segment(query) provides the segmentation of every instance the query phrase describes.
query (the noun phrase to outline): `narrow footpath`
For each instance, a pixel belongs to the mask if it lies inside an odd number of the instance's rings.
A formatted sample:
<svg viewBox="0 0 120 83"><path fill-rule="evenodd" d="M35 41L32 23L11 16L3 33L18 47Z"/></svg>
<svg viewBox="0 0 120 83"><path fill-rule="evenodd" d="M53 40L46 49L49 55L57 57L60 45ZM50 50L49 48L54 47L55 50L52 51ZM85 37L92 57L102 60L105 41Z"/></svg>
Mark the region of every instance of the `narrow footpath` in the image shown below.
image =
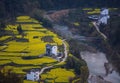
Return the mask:
<svg viewBox="0 0 120 83"><path fill-rule="evenodd" d="M101 37L102 35L105 41L107 38L107 36L100 31L98 26L97 26L96 22L92 22L92 23L95 27L98 32L99 33L100 33Z"/></svg>

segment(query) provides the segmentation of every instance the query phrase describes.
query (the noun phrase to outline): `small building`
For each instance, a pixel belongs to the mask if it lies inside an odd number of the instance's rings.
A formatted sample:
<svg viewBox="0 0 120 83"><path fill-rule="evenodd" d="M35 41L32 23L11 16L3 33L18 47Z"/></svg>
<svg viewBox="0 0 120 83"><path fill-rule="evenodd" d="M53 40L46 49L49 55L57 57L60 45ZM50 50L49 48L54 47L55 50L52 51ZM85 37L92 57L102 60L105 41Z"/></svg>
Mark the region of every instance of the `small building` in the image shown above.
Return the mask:
<svg viewBox="0 0 120 83"><path fill-rule="evenodd" d="M52 52L52 54L57 55L57 49L58 51L57 46L52 46L51 54Z"/></svg>
<svg viewBox="0 0 120 83"><path fill-rule="evenodd" d="M101 15L108 15L109 14L109 10L106 8L102 8L100 14Z"/></svg>
<svg viewBox="0 0 120 83"><path fill-rule="evenodd" d="M104 16L102 17L98 20L98 25L103 24L107 25L106 24L108 23L108 19L109 17Z"/></svg>
<svg viewBox="0 0 120 83"><path fill-rule="evenodd" d="M28 72L26 76L27 80L36 81L40 80L39 77L39 71L37 70L31 70L29 73Z"/></svg>
<svg viewBox="0 0 120 83"><path fill-rule="evenodd" d="M92 15L87 17L92 20L96 20L95 21L99 19L99 16L97 15Z"/></svg>
<svg viewBox="0 0 120 83"><path fill-rule="evenodd" d="M48 44L46 46L46 55L48 56L53 55L57 56L57 51L58 49L56 45L52 45Z"/></svg>
<svg viewBox="0 0 120 83"><path fill-rule="evenodd" d="M102 8L100 14L99 18L97 23L99 24L97 25L104 24L106 25L108 21L109 17L110 18L109 14L109 10L106 8Z"/></svg>

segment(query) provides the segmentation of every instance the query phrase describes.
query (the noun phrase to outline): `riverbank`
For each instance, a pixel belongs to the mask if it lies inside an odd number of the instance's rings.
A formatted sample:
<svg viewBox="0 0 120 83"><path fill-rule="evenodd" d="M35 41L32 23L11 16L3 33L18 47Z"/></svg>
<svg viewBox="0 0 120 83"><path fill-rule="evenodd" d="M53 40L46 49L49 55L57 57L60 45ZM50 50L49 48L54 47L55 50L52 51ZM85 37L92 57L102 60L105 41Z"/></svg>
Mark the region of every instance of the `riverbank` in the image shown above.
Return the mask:
<svg viewBox="0 0 120 83"><path fill-rule="evenodd" d="M119 83L120 81L120 77L118 73L114 70L113 66L110 66L108 70L106 70L105 65L105 63L108 63L107 67L109 64L110 64L107 59L105 53L101 52L92 53L92 52L87 51L83 51L82 53L81 51L81 56L87 63L89 70L90 74L88 79L89 83L97 83L95 82L99 83L99 79L100 81L101 79L102 83ZM107 73L107 71L111 70L112 68L113 70L111 72Z"/></svg>
<svg viewBox="0 0 120 83"><path fill-rule="evenodd" d="M105 49L104 46L101 45L101 42L106 42L103 40L107 40L107 38L106 34L103 33L98 30L98 27L94 27L96 26L94 22L93 24L86 18L86 14L84 12L83 15L79 12L75 13L75 11L74 10L74 15L68 16L68 18L64 16L66 18L60 18L67 23L64 23L64 25L54 24L53 29L54 27L55 32L62 36L63 37L68 38L69 43L72 41L70 40L74 40L74 43L71 43L72 49L70 51L74 54L76 54L79 59L80 55L87 63L89 70L90 74L88 82L89 81L91 83L119 83L120 79L120 77L118 73L115 69L114 66L110 66L113 65L107 60L106 55L107 57L110 56L105 54L106 52L103 53L104 49ZM85 19L77 23L80 25L74 25L74 23L75 19L77 20L80 19ZM81 17L73 19L72 16L75 17L75 15L79 16L83 16ZM81 52L79 56L79 51ZM104 64L108 63L107 64L107 65ZM70 19L72 18L73 20ZM83 35L85 36L80 36ZM84 30L84 34L83 32Z"/></svg>

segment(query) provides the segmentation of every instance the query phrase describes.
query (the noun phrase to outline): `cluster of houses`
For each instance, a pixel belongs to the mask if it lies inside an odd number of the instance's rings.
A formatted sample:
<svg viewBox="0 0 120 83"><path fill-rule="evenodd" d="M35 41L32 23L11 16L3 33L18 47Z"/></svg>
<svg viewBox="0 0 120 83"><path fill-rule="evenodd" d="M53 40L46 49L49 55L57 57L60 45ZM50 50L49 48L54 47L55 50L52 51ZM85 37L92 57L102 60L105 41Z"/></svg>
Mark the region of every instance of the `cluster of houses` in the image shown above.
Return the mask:
<svg viewBox="0 0 120 83"><path fill-rule="evenodd" d="M94 15L87 17L96 21L97 21L97 25L104 24L106 25L108 22L109 17L110 18L109 14L109 10L106 8L102 8L100 14L101 15Z"/></svg>
<svg viewBox="0 0 120 83"><path fill-rule="evenodd" d="M46 51L45 55L51 57L55 56L54 57L54 59L59 60L57 61L61 61L61 60L63 56L63 54L62 53L58 53L58 49L57 45L46 44ZM32 69L31 71L27 73L26 78L27 80L38 81L40 80L40 73L38 72L41 72L37 69Z"/></svg>

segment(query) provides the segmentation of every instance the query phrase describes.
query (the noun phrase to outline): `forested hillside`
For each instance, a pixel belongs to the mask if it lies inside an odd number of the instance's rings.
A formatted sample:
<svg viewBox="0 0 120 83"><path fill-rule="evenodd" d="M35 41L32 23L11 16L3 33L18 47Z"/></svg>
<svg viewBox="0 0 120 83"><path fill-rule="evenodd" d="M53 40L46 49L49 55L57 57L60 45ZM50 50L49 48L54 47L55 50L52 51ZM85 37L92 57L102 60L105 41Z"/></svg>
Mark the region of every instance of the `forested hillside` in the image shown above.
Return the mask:
<svg viewBox="0 0 120 83"><path fill-rule="evenodd" d="M68 81L76 83L86 83L87 79L91 73L90 69L88 72L89 66L83 61L86 60L82 57L82 53L88 53L90 61L94 61L95 59L99 63L94 55L93 59L90 59L95 52L98 57L99 55L97 53L99 51L105 53L108 60L108 66L112 64L114 68L112 67L107 69L104 62L101 60L102 63L104 63L102 66L104 68L107 78L107 72L112 68L112 72L117 70L120 75L120 64L119 66L120 58L120 35L119 37L120 31L120 0L0 0L0 44L1 58L0 66L7 66L13 69L16 73L21 73L26 74L30 69L35 68L40 68L41 70L51 65L55 66L55 68L45 70L40 77L43 81L47 79L48 81L53 80L57 82L65 81L68 83ZM93 22L97 20L89 19L89 16L95 15L95 16L99 15L102 8L104 7L109 9L110 18L107 25L100 25L99 28L101 32L107 36L107 40L104 40L100 33L97 31L93 23ZM42 57L45 53L45 47L47 43L55 43L59 44L58 51L62 51L61 55L63 54L62 58L67 60L62 62L64 63L56 65L59 61L55 60L53 56L49 58L48 56ZM105 81L105 77L99 74L97 77ZM4 72L0 72L3 82L5 77L3 75ZM11 78L17 75L17 74L12 73L7 77L11 76ZM18 26L22 27L22 33L18 30ZM64 46L63 42L67 42L69 43ZM22 78L15 81L23 80L23 77L19 77ZM91 66L93 71L96 68ZM66 59L66 55L69 54ZM6 74L9 74L9 70ZM23 83L29 83L28 81ZM102 83L108 83L106 82L100 82ZM114 81L109 83L115 83ZM96 62L92 63L95 65ZM39 57L37 56L42 55ZM98 67L99 65L95 66ZM92 81L92 75L91 78ZM114 79L115 75L113 78Z"/></svg>
<svg viewBox="0 0 120 83"><path fill-rule="evenodd" d="M119 0L0 0L0 18L4 18L12 16L13 17L17 15L24 14L29 14L35 11L39 12L38 9L50 10L55 9L53 10L64 9L70 8L85 7L119 7L120 3Z"/></svg>
<svg viewBox="0 0 120 83"><path fill-rule="evenodd" d="M110 22L107 26L104 26L103 31L102 29L103 33L105 33L107 35L108 39L108 41L106 45L104 44L103 43L104 46L102 47L105 47L105 51L107 52L108 56L107 56L117 68L120 74L120 67L119 63L120 59L120 35L119 37L120 31L120 16L118 15L111 15Z"/></svg>

